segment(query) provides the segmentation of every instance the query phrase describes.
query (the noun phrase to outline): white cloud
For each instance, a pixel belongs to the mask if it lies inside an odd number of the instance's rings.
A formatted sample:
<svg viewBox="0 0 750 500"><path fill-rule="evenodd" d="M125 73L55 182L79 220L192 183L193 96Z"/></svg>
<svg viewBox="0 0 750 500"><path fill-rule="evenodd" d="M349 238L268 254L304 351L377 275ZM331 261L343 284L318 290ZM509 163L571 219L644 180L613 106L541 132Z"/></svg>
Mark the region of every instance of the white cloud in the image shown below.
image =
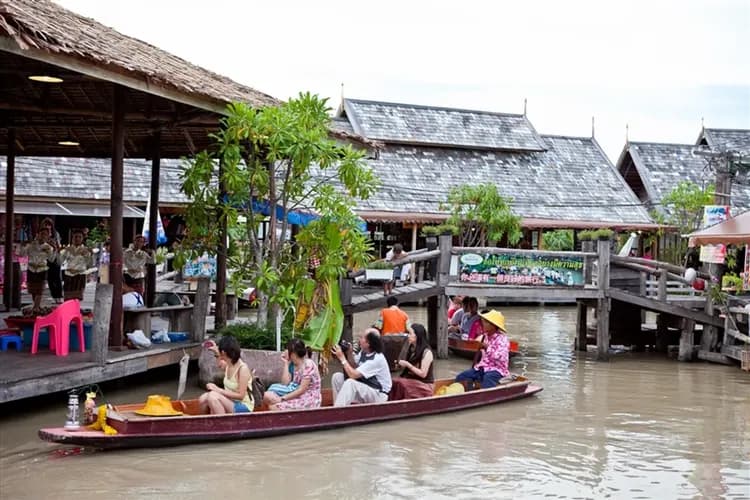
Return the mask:
<svg viewBox="0 0 750 500"><path fill-rule="evenodd" d="M278 1L268 2L204 1L159 2L140 0L105 2L94 0L58 0L62 5L243 83L284 99L304 89L330 97L334 108L338 103L342 81L348 97L514 112L522 112L524 96L529 99L529 117L542 133L589 135L591 115L596 115L597 136L610 157L615 161L624 143L626 122L630 125L631 137L647 141L694 142L704 116L707 126L750 128L750 29L750 3L745 0L690 1L527 1L523 2L445 1Z"/></svg>

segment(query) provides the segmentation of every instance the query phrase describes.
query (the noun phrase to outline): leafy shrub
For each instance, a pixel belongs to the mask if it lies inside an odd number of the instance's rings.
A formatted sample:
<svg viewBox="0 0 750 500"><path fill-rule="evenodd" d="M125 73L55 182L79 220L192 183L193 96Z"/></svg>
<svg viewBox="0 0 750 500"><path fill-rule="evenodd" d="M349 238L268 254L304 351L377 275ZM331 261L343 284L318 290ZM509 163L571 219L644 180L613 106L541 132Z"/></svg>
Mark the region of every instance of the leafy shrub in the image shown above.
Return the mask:
<svg viewBox="0 0 750 500"><path fill-rule="evenodd" d="M591 230L583 230L578 233L578 239L581 241L589 241L595 239L595 231Z"/></svg>
<svg viewBox="0 0 750 500"><path fill-rule="evenodd" d="M374 261L370 263L365 267L368 269L391 269L394 267L392 263L388 261L382 260L377 260L379 261Z"/></svg>
<svg viewBox="0 0 750 500"><path fill-rule="evenodd" d="M219 336L231 335L237 339L241 347L247 349L272 350L276 350L276 333L274 327L261 328L253 323L236 323L222 328L218 333ZM282 324L281 333L281 344L283 348L289 340L294 337L291 325Z"/></svg>

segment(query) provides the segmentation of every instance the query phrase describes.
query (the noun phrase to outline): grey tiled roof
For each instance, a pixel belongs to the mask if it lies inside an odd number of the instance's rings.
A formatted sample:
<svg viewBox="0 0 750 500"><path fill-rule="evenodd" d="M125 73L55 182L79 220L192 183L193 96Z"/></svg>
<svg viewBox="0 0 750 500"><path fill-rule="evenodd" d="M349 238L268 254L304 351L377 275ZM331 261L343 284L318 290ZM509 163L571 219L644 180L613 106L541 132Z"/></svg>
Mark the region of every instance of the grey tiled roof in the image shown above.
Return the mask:
<svg viewBox="0 0 750 500"><path fill-rule="evenodd" d="M746 154L750 154L750 130L746 129L728 129L708 128L703 130L698 139L697 144L705 143L713 149L721 151L733 151Z"/></svg>
<svg viewBox="0 0 750 500"><path fill-rule="evenodd" d="M111 163L110 159L34 157L17 157L15 167L15 195L19 197L34 197L64 199L85 201L110 199ZM145 205L149 196L150 188L151 162L144 160L124 159L124 184L123 201L134 202ZM167 204L187 204L187 197L180 191L181 183L180 176L182 169L180 160L160 160L160 202ZM5 194L5 181L7 170L6 157L0 157L0 193Z"/></svg>
<svg viewBox="0 0 750 500"><path fill-rule="evenodd" d="M439 206L452 187L470 183L476 184L493 182L497 184L502 195L514 198L513 209L520 216L573 221L648 223L653 222L646 211L606 157L594 139L572 137L540 136L548 151L538 152L526 152L487 151L388 144L382 151L379 158L368 162L384 184L374 196L357 204L358 210L422 213L445 213Z"/></svg>
<svg viewBox="0 0 750 500"><path fill-rule="evenodd" d="M649 197L646 201L650 204L657 204L683 180L690 181L703 187L715 182L715 171L708 164L706 158L693 154L694 145L631 142L626 150L632 159L642 180L646 186ZM732 186L732 192L731 205L739 211L750 209L750 179L745 174L738 176ZM623 175L627 176L627 172L622 171L627 155L623 155L618 165Z"/></svg>
<svg viewBox="0 0 750 500"><path fill-rule="evenodd" d="M525 116L516 114L505 114L477 111L348 99L344 99L344 110L356 133L368 138L390 143L468 148L474 149L521 151L542 151L545 147L543 142Z"/></svg>

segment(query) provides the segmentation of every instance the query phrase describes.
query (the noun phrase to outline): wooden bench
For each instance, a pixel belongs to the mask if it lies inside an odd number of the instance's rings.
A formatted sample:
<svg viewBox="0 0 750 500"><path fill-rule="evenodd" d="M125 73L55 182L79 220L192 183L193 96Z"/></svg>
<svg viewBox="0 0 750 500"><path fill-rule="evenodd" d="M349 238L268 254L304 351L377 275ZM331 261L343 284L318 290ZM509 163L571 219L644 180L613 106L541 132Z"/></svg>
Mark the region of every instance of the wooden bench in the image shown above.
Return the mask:
<svg viewBox="0 0 750 500"><path fill-rule="evenodd" d="M188 332L191 339L193 336L193 311L194 305L189 305L183 305L150 307L128 308L124 309L124 322L123 327L125 332L131 332L138 329L142 330L149 339L151 335L151 318L154 313L167 313L169 316L169 332Z"/></svg>

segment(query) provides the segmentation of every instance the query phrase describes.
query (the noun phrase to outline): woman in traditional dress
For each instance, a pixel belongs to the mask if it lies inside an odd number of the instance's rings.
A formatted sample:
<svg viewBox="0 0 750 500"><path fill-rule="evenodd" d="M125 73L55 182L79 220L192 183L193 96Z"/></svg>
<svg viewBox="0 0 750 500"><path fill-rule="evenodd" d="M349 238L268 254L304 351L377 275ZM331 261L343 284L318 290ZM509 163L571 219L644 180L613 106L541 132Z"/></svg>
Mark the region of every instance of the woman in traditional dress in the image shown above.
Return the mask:
<svg viewBox="0 0 750 500"><path fill-rule="evenodd" d="M72 232L72 243L60 252L62 263L65 268L64 275L64 296L65 300L77 299L82 301L86 282L86 273L91 263L92 252L83 242L84 236L83 232L77 229Z"/></svg>
<svg viewBox="0 0 750 500"><path fill-rule="evenodd" d="M429 345L426 329L422 324L412 324L408 337L409 347L406 360L398 360L397 365L403 369L401 376L393 379L389 400L411 399L432 396L434 388L433 361L434 357Z"/></svg>

